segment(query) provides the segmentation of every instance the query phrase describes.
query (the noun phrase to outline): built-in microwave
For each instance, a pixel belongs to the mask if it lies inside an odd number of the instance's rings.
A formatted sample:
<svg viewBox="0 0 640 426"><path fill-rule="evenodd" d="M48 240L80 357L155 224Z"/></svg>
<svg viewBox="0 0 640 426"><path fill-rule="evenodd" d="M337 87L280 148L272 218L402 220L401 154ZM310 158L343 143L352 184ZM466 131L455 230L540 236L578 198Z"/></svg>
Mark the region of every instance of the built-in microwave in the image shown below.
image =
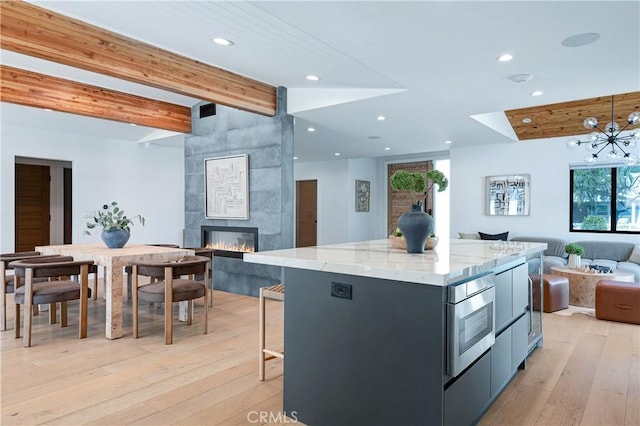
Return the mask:
<svg viewBox="0 0 640 426"><path fill-rule="evenodd" d="M495 341L495 291L493 274L488 274L457 284L450 285L448 289L447 308L447 372L449 376L455 377L491 347Z"/></svg>

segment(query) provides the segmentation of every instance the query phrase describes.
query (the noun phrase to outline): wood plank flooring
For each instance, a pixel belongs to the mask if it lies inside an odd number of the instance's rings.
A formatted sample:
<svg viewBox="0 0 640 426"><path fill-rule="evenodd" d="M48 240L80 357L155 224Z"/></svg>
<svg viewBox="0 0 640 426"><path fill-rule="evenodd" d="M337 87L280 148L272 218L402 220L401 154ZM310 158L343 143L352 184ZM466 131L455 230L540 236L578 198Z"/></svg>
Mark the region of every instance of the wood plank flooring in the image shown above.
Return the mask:
<svg viewBox="0 0 640 426"><path fill-rule="evenodd" d="M640 425L640 326L599 320L584 314L565 316L554 314L544 314L543 325L544 345L542 349L537 349L527 360L527 368L516 376L481 419L479 425L583 425L587 426L628 425Z"/></svg>
<svg viewBox="0 0 640 426"><path fill-rule="evenodd" d="M89 303L88 339L77 340L77 306L71 303L68 328L48 324L47 312L35 317L32 348L23 348L20 339L13 339L13 296L9 295L9 330L0 333L1 375L1 425L32 425L41 424L74 425L86 424L107 425L141 424L146 425L224 425L291 424L294 420L281 418L282 412L282 360L267 362L267 381L259 382L257 377L258 299L215 291L213 308L209 309L209 334L203 337L201 325L202 304L197 304L193 326L174 321L174 345L163 345L163 318L161 309L150 307L141 308L140 339L133 339L131 333L131 305L125 302L125 337L112 341L104 338L105 303L100 299ZM480 421L480 425L640 425L640 326L603 321L581 314L566 316L544 313L544 347L535 351L527 362L527 368L516 376ZM280 348L283 336L283 303L267 300L267 338Z"/></svg>

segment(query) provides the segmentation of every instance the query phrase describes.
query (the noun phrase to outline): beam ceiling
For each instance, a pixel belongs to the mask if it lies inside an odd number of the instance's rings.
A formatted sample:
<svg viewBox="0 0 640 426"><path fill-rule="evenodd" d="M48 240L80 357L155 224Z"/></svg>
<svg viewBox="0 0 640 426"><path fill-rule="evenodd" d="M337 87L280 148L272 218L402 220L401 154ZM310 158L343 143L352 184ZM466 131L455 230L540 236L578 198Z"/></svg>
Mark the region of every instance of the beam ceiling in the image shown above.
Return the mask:
<svg viewBox="0 0 640 426"><path fill-rule="evenodd" d="M0 65L2 84L0 88L0 101L7 102L33 107L44 108L81 115L129 123L184 133L191 133L191 108L84 84L4 65Z"/></svg>
<svg viewBox="0 0 640 426"><path fill-rule="evenodd" d="M584 128L583 123L584 119L592 116L597 118L601 127L611 120L612 96L603 96L588 99L510 110L505 113L520 141L527 140L579 135L586 134L592 131ZM622 129L626 124L629 113L640 110L640 92L629 92L631 93L618 94L614 95L615 119ZM532 120L529 124L522 122L526 117ZM640 125L628 126L628 129L638 128Z"/></svg>
<svg viewBox="0 0 640 426"><path fill-rule="evenodd" d="M107 75L212 102L265 115L276 115L276 91L275 87L250 79L112 32L22 1L0 1L1 24L0 48Z"/></svg>

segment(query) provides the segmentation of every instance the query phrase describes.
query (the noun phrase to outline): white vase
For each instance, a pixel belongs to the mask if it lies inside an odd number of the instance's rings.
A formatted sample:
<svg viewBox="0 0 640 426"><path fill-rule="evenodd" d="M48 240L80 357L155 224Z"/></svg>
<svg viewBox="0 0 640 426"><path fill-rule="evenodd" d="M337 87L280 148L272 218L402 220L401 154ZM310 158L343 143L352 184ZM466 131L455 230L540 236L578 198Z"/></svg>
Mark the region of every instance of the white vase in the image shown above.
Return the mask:
<svg viewBox="0 0 640 426"><path fill-rule="evenodd" d="M570 268L576 269L580 269L581 267L581 256L576 254L570 254L568 260L568 265L566 265Z"/></svg>

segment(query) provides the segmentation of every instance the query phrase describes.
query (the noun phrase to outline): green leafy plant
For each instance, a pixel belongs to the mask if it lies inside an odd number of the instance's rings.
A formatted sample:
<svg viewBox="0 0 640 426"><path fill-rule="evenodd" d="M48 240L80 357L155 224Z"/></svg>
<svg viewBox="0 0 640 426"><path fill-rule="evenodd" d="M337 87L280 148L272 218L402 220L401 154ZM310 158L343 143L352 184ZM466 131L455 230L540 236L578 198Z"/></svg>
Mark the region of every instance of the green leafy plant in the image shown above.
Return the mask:
<svg viewBox="0 0 640 426"><path fill-rule="evenodd" d="M408 172L404 170L398 170L391 176L390 181L391 187L396 190L401 190L418 193L423 193L426 201L434 185L437 185L437 191L441 192L447 189L449 181L441 171L433 169L425 173L416 172L414 173ZM423 200L418 200L415 204L420 204Z"/></svg>
<svg viewBox="0 0 640 426"><path fill-rule="evenodd" d="M587 217L582 221L581 229L586 230L607 230L608 226L607 221L603 216L598 216L592 215Z"/></svg>
<svg viewBox="0 0 640 426"><path fill-rule="evenodd" d="M103 231L120 230L130 231L130 226L136 218L143 227L145 223L145 218L139 214L131 217L126 216L123 210L119 208L117 202L114 201L109 204L102 205L102 209L95 212L93 216L93 220L86 223L87 229L82 232L86 235L90 235L91 230L98 226L102 227Z"/></svg>
<svg viewBox="0 0 640 426"><path fill-rule="evenodd" d="M577 244L574 243L570 243L565 246L565 252L569 254L574 254L580 256L584 255L584 248L581 246Z"/></svg>

